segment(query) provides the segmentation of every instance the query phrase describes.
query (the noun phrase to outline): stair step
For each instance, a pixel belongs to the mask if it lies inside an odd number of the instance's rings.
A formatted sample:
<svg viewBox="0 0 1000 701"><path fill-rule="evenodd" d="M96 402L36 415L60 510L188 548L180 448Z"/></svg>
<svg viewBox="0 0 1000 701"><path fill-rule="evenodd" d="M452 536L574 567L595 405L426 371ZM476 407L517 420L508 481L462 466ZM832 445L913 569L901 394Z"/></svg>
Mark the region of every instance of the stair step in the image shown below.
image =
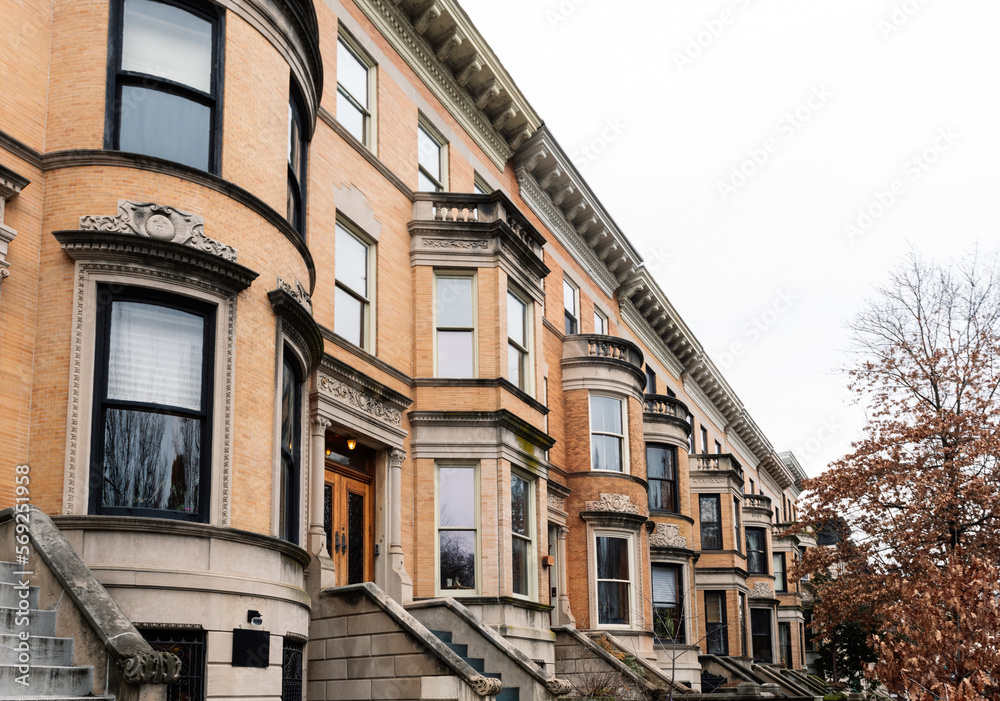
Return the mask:
<svg viewBox="0 0 1000 701"><path fill-rule="evenodd" d="M23 590L15 588L18 585L5 581L0 581L0 607L9 607L16 608L22 599ZM34 609L38 608L39 594L39 587L32 585L28 587L28 599L30 608Z"/></svg>
<svg viewBox="0 0 1000 701"><path fill-rule="evenodd" d="M22 566L12 562L0 561L0 581L7 582L12 582L15 578L14 572L23 570Z"/></svg>
<svg viewBox="0 0 1000 701"><path fill-rule="evenodd" d="M504 687L495 697L495 701L519 701L519 687Z"/></svg>
<svg viewBox="0 0 1000 701"><path fill-rule="evenodd" d="M25 686L16 682L17 678L23 676L16 665L0 665L0 689L7 691L22 689L30 691L31 697L23 696L21 698L34 698L52 696L88 696L93 691L93 668L89 666L45 666L30 664L29 675L29 685Z"/></svg>
<svg viewBox="0 0 1000 701"><path fill-rule="evenodd" d="M485 660L482 658L473 658L463 657L464 660L475 670L479 673L485 675Z"/></svg>
<svg viewBox="0 0 1000 701"><path fill-rule="evenodd" d="M0 633L17 634L26 631L32 636L53 637L55 633L55 610L31 610L27 612L28 620L28 626L18 625L20 619L25 613L11 607L0 607Z"/></svg>
<svg viewBox="0 0 1000 701"><path fill-rule="evenodd" d="M31 636L27 642L27 651L31 664L46 665L71 666L73 662L73 638L66 638ZM19 654L24 651L21 639L15 634L0 634L0 665L14 665L19 663Z"/></svg>
<svg viewBox="0 0 1000 701"><path fill-rule="evenodd" d="M448 631L430 630L430 632L440 639L443 642L447 644L452 642L452 633Z"/></svg>

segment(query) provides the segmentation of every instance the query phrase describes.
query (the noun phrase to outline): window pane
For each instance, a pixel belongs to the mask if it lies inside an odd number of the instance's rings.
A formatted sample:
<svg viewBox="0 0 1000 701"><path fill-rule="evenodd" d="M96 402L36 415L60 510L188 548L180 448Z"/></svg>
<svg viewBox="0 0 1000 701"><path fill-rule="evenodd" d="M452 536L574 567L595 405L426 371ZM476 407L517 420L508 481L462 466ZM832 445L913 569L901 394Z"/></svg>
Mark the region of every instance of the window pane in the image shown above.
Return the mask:
<svg viewBox="0 0 1000 701"><path fill-rule="evenodd" d="M658 510L677 511L676 492L676 487L675 482L666 480L654 479L648 480L649 490L649 508Z"/></svg>
<svg viewBox="0 0 1000 701"><path fill-rule="evenodd" d="M109 347L108 376L108 399L143 402L183 408L197 411L201 409L203 345L205 321L201 316L161 306L141 303L113 301Z"/></svg>
<svg viewBox="0 0 1000 701"><path fill-rule="evenodd" d="M352 135L361 142L365 144L364 114L339 91L337 94L337 113L336 118L348 131Z"/></svg>
<svg viewBox="0 0 1000 701"><path fill-rule="evenodd" d="M123 86L122 93L119 146L120 150L159 157L203 170L208 170L211 111L208 107L171 94L134 86Z"/></svg>
<svg viewBox="0 0 1000 701"><path fill-rule="evenodd" d="M109 408L106 412L104 430L103 482L101 488L101 505L108 507L158 509L189 513L197 512L199 501L202 420L148 412Z"/></svg>
<svg viewBox="0 0 1000 701"><path fill-rule="evenodd" d="M699 500L702 549L722 549L722 539L718 496L701 496Z"/></svg>
<svg viewBox="0 0 1000 701"><path fill-rule="evenodd" d="M653 565L651 570L652 574L652 586L653 602L659 604L674 604L678 603L678 592L677 588L678 580L678 571L675 567L665 566Z"/></svg>
<svg viewBox="0 0 1000 701"><path fill-rule="evenodd" d="M344 87L361 106L368 108L368 69L346 46L342 41L338 41L337 70L337 80L339 85ZM338 119L340 115L338 111Z"/></svg>
<svg viewBox="0 0 1000 701"><path fill-rule="evenodd" d="M475 469L471 467L440 467L439 472L439 525L444 528L453 527L475 528Z"/></svg>
<svg viewBox="0 0 1000 701"><path fill-rule="evenodd" d="M610 579L629 580L628 540L623 538L607 537L597 537L596 541L597 547L597 564L598 568L597 575L598 579Z"/></svg>
<svg viewBox="0 0 1000 701"><path fill-rule="evenodd" d="M512 475L511 482L511 528L513 533L519 534L527 537L529 525L528 500L529 494L529 483L525 480L515 475Z"/></svg>
<svg viewBox="0 0 1000 701"><path fill-rule="evenodd" d="M282 417L281 422L281 445L283 450L294 451L294 421L296 414L296 402L297 398L295 373L286 361L283 366L281 406Z"/></svg>
<svg viewBox="0 0 1000 701"><path fill-rule="evenodd" d="M594 317L595 330L595 334L606 334L605 320L599 313L595 312Z"/></svg>
<svg viewBox="0 0 1000 701"><path fill-rule="evenodd" d="M476 585L475 578L475 531L440 531L440 588L453 590L464 589L475 589Z"/></svg>
<svg viewBox="0 0 1000 701"><path fill-rule="evenodd" d="M438 191L442 189L438 184L425 175L423 171L418 172L418 190L431 192Z"/></svg>
<svg viewBox="0 0 1000 701"><path fill-rule="evenodd" d="M301 171L302 153L302 135L301 125L297 109L293 100L290 100L289 104L288 153L288 164L297 179Z"/></svg>
<svg viewBox="0 0 1000 701"><path fill-rule="evenodd" d="M438 331L438 377L473 378L473 333L469 331Z"/></svg>
<svg viewBox="0 0 1000 701"><path fill-rule="evenodd" d="M564 304L564 308L566 312L574 317L576 316L576 290L568 281L564 279L563 284Z"/></svg>
<svg viewBox="0 0 1000 701"><path fill-rule="evenodd" d="M592 434L591 438L592 460L592 469L597 470L622 471L621 440L616 437L597 434Z"/></svg>
<svg viewBox="0 0 1000 701"><path fill-rule="evenodd" d="M437 282L437 327L452 327L469 328L474 327L472 303L473 278L452 278L438 277Z"/></svg>
<svg viewBox="0 0 1000 701"><path fill-rule="evenodd" d="M523 373L522 368L524 355L522 351L511 343L508 347L508 380L517 387L524 389L523 382Z"/></svg>
<svg viewBox="0 0 1000 701"><path fill-rule="evenodd" d="M646 448L647 474L648 478L667 479L671 480L675 479L675 471L676 449L668 446L649 444Z"/></svg>
<svg viewBox="0 0 1000 701"><path fill-rule="evenodd" d="M600 624L625 625L629 624L629 584L625 582L598 582L598 619Z"/></svg>
<svg viewBox="0 0 1000 701"><path fill-rule="evenodd" d="M336 228L335 257L335 275L338 282L346 286L362 297L368 298L368 246L338 224Z"/></svg>
<svg viewBox="0 0 1000 701"><path fill-rule="evenodd" d="M418 129L418 159L419 165L425 169L434 179L440 182L442 180L441 173L441 147L421 125Z"/></svg>
<svg viewBox="0 0 1000 701"><path fill-rule="evenodd" d="M596 395L591 395L591 430L622 435L622 402L618 399Z"/></svg>
<svg viewBox="0 0 1000 701"><path fill-rule="evenodd" d="M212 23L174 6L148 0L126 0L124 10L122 69L156 76L187 85L207 93L211 91L212 41Z"/></svg>
<svg viewBox="0 0 1000 701"><path fill-rule="evenodd" d="M507 300L508 303L507 308L508 338L523 347L526 347L525 330L526 312L527 308L524 302L514 294L508 293Z"/></svg>
<svg viewBox="0 0 1000 701"><path fill-rule="evenodd" d="M512 561L511 565L512 569L513 591L515 594L526 595L529 593L528 570L528 560L529 542L516 536L512 538Z"/></svg>
<svg viewBox="0 0 1000 701"><path fill-rule="evenodd" d="M364 304L344 290L339 287L335 287L335 304L334 327L335 333L356 346L362 346L363 330Z"/></svg>

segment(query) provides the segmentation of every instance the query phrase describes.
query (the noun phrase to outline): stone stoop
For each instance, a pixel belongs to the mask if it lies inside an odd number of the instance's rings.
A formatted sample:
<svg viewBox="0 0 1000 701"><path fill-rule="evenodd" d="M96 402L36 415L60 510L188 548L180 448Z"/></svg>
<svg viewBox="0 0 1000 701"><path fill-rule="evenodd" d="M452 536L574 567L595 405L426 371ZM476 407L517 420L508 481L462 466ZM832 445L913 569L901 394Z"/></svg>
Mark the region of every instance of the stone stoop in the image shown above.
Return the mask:
<svg viewBox="0 0 1000 701"><path fill-rule="evenodd" d="M476 661L464 659L394 600L371 582L322 590L311 619L306 673L308 701L356 701L382 699L398 701L480 701L484 696L505 699L501 680L485 675Z"/></svg>
<svg viewBox="0 0 1000 701"><path fill-rule="evenodd" d="M572 686L567 680L559 679L547 672L458 601L447 597L411 603L405 609L448 646L482 673L502 679L503 689L497 697L498 701L548 701L571 692Z"/></svg>
<svg viewBox="0 0 1000 701"><path fill-rule="evenodd" d="M73 666L73 638L55 637L56 611L38 609L39 587L29 585L27 597L21 597L25 590L19 587L19 578L15 573L22 568L14 563L0 562L0 697L2 701L40 698L62 701L81 699L113 701L113 696L93 696L94 671L92 666ZM28 609L19 608L19 602L27 600ZM17 680L27 678L28 684L22 684ZM28 667L26 677L22 667ZM29 637L22 641L24 633Z"/></svg>

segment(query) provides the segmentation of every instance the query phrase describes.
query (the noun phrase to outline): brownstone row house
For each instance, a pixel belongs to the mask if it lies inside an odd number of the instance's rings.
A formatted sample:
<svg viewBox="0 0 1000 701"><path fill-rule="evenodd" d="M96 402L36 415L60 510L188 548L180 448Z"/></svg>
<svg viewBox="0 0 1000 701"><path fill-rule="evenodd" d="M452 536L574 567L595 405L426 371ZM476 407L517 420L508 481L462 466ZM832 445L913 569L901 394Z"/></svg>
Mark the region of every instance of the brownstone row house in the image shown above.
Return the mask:
<svg viewBox="0 0 1000 701"><path fill-rule="evenodd" d="M455 0L2 0L4 97L0 102L0 507L0 596L0 697L108 695L119 698L366 699L547 699L585 688L588 674L611 670L636 684L689 693L724 681L766 684L783 696L811 696L803 674L808 645L801 586L787 575L808 539L777 536L795 518L802 470L792 454L776 452L621 231ZM29 663L15 648L19 580L31 579Z"/></svg>

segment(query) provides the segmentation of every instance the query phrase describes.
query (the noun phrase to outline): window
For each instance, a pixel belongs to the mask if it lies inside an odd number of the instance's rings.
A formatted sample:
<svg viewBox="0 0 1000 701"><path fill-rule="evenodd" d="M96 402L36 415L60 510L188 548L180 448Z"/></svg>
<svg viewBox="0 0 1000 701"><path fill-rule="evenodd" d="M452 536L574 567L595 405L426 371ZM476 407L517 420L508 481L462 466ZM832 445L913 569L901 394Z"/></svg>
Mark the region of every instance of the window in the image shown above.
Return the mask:
<svg viewBox="0 0 1000 701"><path fill-rule="evenodd" d="M478 173L474 173L473 190L474 194L485 195L490 194L493 190Z"/></svg>
<svg viewBox="0 0 1000 701"><path fill-rule="evenodd" d="M749 479L749 493L751 494L755 494L755 484L753 478Z"/></svg>
<svg viewBox="0 0 1000 701"><path fill-rule="evenodd" d="M741 592L738 596L739 608L739 618L741 645L741 655L746 656L748 651L747 642L747 621L746 617L747 605L747 601L746 594Z"/></svg>
<svg viewBox="0 0 1000 701"><path fill-rule="evenodd" d="M305 136L301 104L293 88L289 103L288 136L288 165L287 210L286 215L289 222L299 233L304 235L305 229L306 164L306 157L308 148Z"/></svg>
<svg viewBox="0 0 1000 701"><path fill-rule="evenodd" d="M532 587L534 555L533 541L534 525L534 483L512 472L511 479L511 511L512 557L511 568L513 583L513 591L514 595L531 596Z"/></svg>
<svg viewBox="0 0 1000 701"><path fill-rule="evenodd" d="M814 632L812 626L813 613L811 609L804 612L804 620L803 624L804 634L804 649L807 651L815 651L814 638Z"/></svg>
<svg viewBox="0 0 1000 701"><path fill-rule="evenodd" d="M134 289L114 293L109 287L98 286L98 301L93 446L91 468L93 474L90 496L90 513L174 518L208 522L215 307L158 291Z"/></svg>
<svg viewBox="0 0 1000 701"><path fill-rule="evenodd" d="M799 546L798 550L799 554L798 562L800 563L804 560L806 553L807 548L804 546ZM809 582L809 573L804 571L800 578L800 582Z"/></svg>
<svg viewBox="0 0 1000 701"><path fill-rule="evenodd" d="M693 415L689 413L687 416L687 421L690 427L690 431L688 434L688 448L689 454L694 454L695 450L694 427L694 419Z"/></svg>
<svg viewBox="0 0 1000 701"><path fill-rule="evenodd" d="M337 61L337 119L349 133L371 150L374 144L373 124L374 64L360 49L354 41L341 30L338 40Z"/></svg>
<svg viewBox="0 0 1000 701"><path fill-rule="evenodd" d="M590 395L591 443L592 469L622 472L624 464L623 448L625 431L623 418L624 402L619 398L597 395Z"/></svg>
<svg viewBox="0 0 1000 701"><path fill-rule="evenodd" d="M742 552L741 534L742 530L741 523L741 505L740 501L737 497L733 497L734 529L736 552Z"/></svg>
<svg viewBox="0 0 1000 701"><path fill-rule="evenodd" d="M728 655L727 626L726 613L725 592L719 591L705 591L706 631L707 653L717 655Z"/></svg>
<svg viewBox="0 0 1000 701"><path fill-rule="evenodd" d="M709 453L708 444L708 433L706 428L702 425L700 427L700 431L702 451L705 455Z"/></svg>
<svg viewBox="0 0 1000 701"><path fill-rule="evenodd" d="M356 346L370 350L372 343L370 303L371 297L371 275L373 268L373 254L374 247L337 221L335 229L335 305L334 328L335 333Z"/></svg>
<svg viewBox="0 0 1000 701"><path fill-rule="evenodd" d="M438 470L438 538L439 572L438 586L440 590L454 593L475 591L477 586L478 540L478 494L476 468L472 466L440 466Z"/></svg>
<svg viewBox="0 0 1000 701"><path fill-rule="evenodd" d="M791 638L791 626L790 622L778 622L779 646L779 651L781 662L786 668L793 669Z"/></svg>
<svg viewBox="0 0 1000 701"><path fill-rule="evenodd" d="M445 141L433 128L421 121L418 125L418 190L423 191L441 191L445 190L446 156Z"/></svg>
<svg viewBox="0 0 1000 701"><path fill-rule="evenodd" d="M475 378L475 347L474 278L470 276L448 275L438 274L436 278L436 335L437 377Z"/></svg>
<svg viewBox="0 0 1000 701"><path fill-rule="evenodd" d="M656 394L656 375L652 367L647 364L645 368L646 379L645 394Z"/></svg>
<svg viewBox="0 0 1000 701"><path fill-rule="evenodd" d="M296 365L289 359L290 354L286 349L282 369L280 442L281 440L279 502L279 537L297 545L299 535L299 503L301 464L301 398L302 374Z"/></svg>
<svg viewBox="0 0 1000 701"><path fill-rule="evenodd" d="M205 642L206 633L202 630L184 629L180 630L158 629L139 630L154 651L171 653L177 656L181 661L179 677L166 686L166 701L200 701L205 698L205 673L206 669Z"/></svg>
<svg viewBox="0 0 1000 701"><path fill-rule="evenodd" d="M677 447L651 443L646 445L646 460L649 501L649 509L678 512L677 494Z"/></svg>
<svg viewBox="0 0 1000 701"><path fill-rule="evenodd" d="M672 398L676 398L676 394L671 388L667 387L666 389L666 393L668 397Z"/></svg>
<svg viewBox="0 0 1000 701"><path fill-rule="evenodd" d="M714 443L715 449L715 453L718 454L722 454L722 446L720 442L716 440Z"/></svg>
<svg viewBox="0 0 1000 701"><path fill-rule="evenodd" d="M678 565L655 564L651 564L651 580L654 618L653 631L659 643L685 643L685 635L682 611L683 592L682 581L682 569Z"/></svg>
<svg viewBox="0 0 1000 701"><path fill-rule="evenodd" d="M579 332L578 311L578 290L568 279L564 278L563 283L565 322L565 331L566 335L575 334Z"/></svg>
<svg viewBox="0 0 1000 701"><path fill-rule="evenodd" d="M282 686L281 701L301 701L303 694L303 644L284 636L283 641L282 668Z"/></svg>
<svg viewBox="0 0 1000 701"><path fill-rule="evenodd" d="M721 550L723 546L719 495L699 495L699 502L701 541L701 550Z"/></svg>
<svg viewBox="0 0 1000 701"><path fill-rule="evenodd" d="M109 82L106 143L109 148L162 158L218 174L221 115L218 100L221 93L222 19L210 3L163 2L148 0L122 0L117 4L111 75Z"/></svg>
<svg viewBox="0 0 1000 701"><path fill-rule="evenodd" d="M608 334L608 319L601 312L595 309L594 312L594 333L604 335Z"/></svg>
<svg viewBox="0 0 1000 701"><path fill-rule="evenodd" d="M631 605L631 570L629 550L630 540L626 537L599 536L595 537L597 560L597 593L598 621L599 625L629 625Z"/></svg>
<svg viewBox="0 0 1000 701"><path fill-rule="evenodd" d="M746 528L746 540L748 571L751 574L767 574L765 529L761 528Z"/></svg>
<svg viewBox="0 0 1000 701"><path fill-rule="evenodd" d="M775 579L775 589L779 592L786 592L787 590L786 561L784 553L772 553L773 571Z"/></svg>
<svg viewBox="0 0 1000 701"><path fill-rule="evenodd" d="M508 365L508 380L520 389L526 391L530 391L529 314L529 304L512 291L508 291L507 300Z"/></svg>
<svg viewBox="0 0 1000 701"><path fill-rule="evenodd" d="M771 612L767 609L751 609L751 625L752 655L755 662L771 663L773 659L771 636Z"/></svg>

